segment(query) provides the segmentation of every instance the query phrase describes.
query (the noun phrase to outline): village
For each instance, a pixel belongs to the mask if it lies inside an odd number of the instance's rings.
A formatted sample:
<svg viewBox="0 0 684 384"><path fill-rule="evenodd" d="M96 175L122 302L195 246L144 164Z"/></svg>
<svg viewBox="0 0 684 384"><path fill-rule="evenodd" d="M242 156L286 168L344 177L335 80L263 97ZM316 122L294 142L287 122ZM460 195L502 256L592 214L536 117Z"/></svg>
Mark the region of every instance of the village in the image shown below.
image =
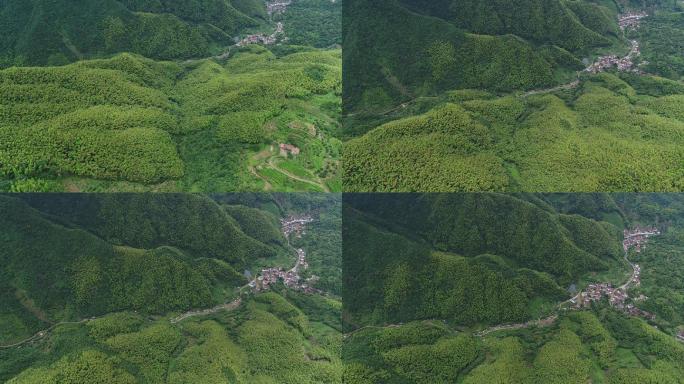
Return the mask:
<svg viewBox="0 0 684 384"><path fill-rule="evenodd" d="M641 283L641 267L637 264L631 263L627 258L627 254L630 248L634 248L636 253L640 253L645 247L646 243L651 236L660 235L660 231L654 227L644 227L636 226L633 230L625 229L623 232L623 249L625 253L625 260L631 265L633 272L628 281L620 287L614 287L609 283L599 283L589 284L585 290L574 297L570 301L576 309L588 307L594 302L599 302L605 297L611 306L631 316L640 317L651 320L655 319L655 315L637 308L633 303L647 299L648 298L642 295L629 301L629 297L627 292L630 286L639 286Z"/></svg>
<svg viewBox="0 0 684 384"><path fill-rule="evenodd" d="M634 59L640 56L640 46L637 40L630 40L631 46L630 52L626 56L621 58L615 55L609 55L600 57L593 63L586 68L585 72L596 74L616 67L619 72L628 72L630 71L640 73L640 71L634 62Z"/></svg>
<svg viewBox="0 0 684 384"><path fill-rule="evenodd" d="M629 12L619 16L618 22L621 30L633 29L637 29L640 25L640 21L649 15L645 12Z"/></svg>
<svg viewBox="0 0 684 384"><path fill-rule="evenodd" d="M649 237L653 236L660 235L660 231L654 227L642 227L638 226L631 230L624 229L623 234L623 249L626 253L629 248L634 247L636 252L640 253L643 248L645 248L645 244Z"/></svg>
<svg viewBox="0 0 684 384"><path fill-rule="evenodd" d="M290 234L294 233L297 238L301 238L302 235L305 234L305 228L306 224L313 222L313 218L309 215L304 214L302 215L291 215L287 218L281 219L281 225L282 231L285 237L289 240Z"/></svg>
<svg viewBox="0 0 684 384"><path fill-rule="evenodd" d="M291 0L284 1L280 1L276 0L277 1L267 2L266 7L267 12L270 17L274 14L279 14L284 13L287 9L288 6L292 4Z"/></svg>
<svg viewBox="0 0 684 384"><path fill-rule="evenodd" d="M280 38L280 41L287 41L287 37L284 36L284 26L282 22L277 22L275 31L271 35L257 34L249 35L235 44L239 47L246 46L252 44L258 44L271 45L276 43Z"/></svg>
<svg viewBox="0 0 684 384"><path fill-rule="evenodd" d="M641 52L639 42L635 40L630 40L631 48L628 54L621 58L616 55L608 55L599 57L596 61L588 66L584 71L589 73L596 74L616 67L619 72L629 72L642 73L635 63L635 59L640 56ZM628 29L638 29L641 19L649 15L643 12L630 12L619 16L618 22L620 27L623 32Z"/></svg>
<svg viewBox="0 0 684 384"><path fill-rule="evenodd" d="M249 35L236 43L236 46L240 47L255 44L272 45L279 41L285 42L289 39L285 36L284 25L282 22L277 22L275 31L269 35L265 35L261 33ZM266 2L266 9L271 21L274 14L281 14L285 12L288 6L292 4L291 0L282 1L276 0L274 1Z"/></svg>
<svg viewBox="0 0 684 384"><path fill-rule="evenodd" d="M318 281L318 277L314 275L307 279L301 277L300 272L308 269L309 265L306 256L306 252L301 248L296 248L297 258L295 265L289 270L284 270L280 267L263 268L258 277L249 283L249 287L255 292L266 291L272 286L282 281L286 287L308 293L323 293L312 286ZM289 244L290 234L300 239L305 233L306 224L313 222L313 219L310 215L305 214L301 215L291 215L287 218L281 219L281 226L283 234L287 238Z"/></svg>

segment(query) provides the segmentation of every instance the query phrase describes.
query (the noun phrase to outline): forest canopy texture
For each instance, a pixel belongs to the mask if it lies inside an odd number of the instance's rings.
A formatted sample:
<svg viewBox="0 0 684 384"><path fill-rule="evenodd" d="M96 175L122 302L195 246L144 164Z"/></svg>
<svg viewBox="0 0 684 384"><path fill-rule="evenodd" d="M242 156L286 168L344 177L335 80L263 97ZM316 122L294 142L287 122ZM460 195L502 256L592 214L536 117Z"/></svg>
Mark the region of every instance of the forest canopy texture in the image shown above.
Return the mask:
<svg viewBox="0 0 684 384"><path fill-rule="evenodd" d="M579 0L454 1L388 0L378 1L350 0L345 3L343 78L344 132L345 140L344 189L352 192L549 191L680 191L684 187L682 97L681 45L676 37L681 14L680 5L667 1L645 3ZM630 59L630 67L613 66L597 72L590 65L611 56ZM647 12L636 27L620 26L618 20L631 12Z"/></svg>
<svg viewBox="0 0 684 384"><path fill-rule="evenodd" d="M344 327L348 332L343 349L345 383L517 383L680 383L684 370L684 345L676 337L684 331L684 322L677 312L682 303L681 289L684 199L680 194L347 194L344 198ZM605 298L586 307L572 306L578 292L593 283L609 281L615 288L631 276L633 264L625 264L627 258L641 267L641 282L625 288L635 307L652 313L649 317L619 309ZM664 233L649 240L640 252L622 250L623 228L656 225Z"/></svg>
<svg viewBox="0 0 684 384"><path fill-rule="evenodd" d="M58 64L100 55L126 51L140 54L153 59L172 59L205 56L216 46L228 45L237 32L247 27L254 27L267 18L264 2L254 0L229 1L225 0L108 0L96 2L85 0L61 0L57 1L39 0L8 0L2 5L0 16L0 66Z"/></svg>
<svg viewBox="0 0 684 384"><path fill-rule="evenodd" d="M341 191L339 114L341 109L340 3L300 0L281 12L269 13L263 0L177 0L36 1L8 1L0 3L0 192L115 192L145 191L168 192L286 191Z"/></svg>
<svg viewBox="0 0 684 384"><path fill-rule="evenodd" d="M0 196L0 240L6 245L0 253L0 381L14 383L255 383L341 383L340 338L340 303L334 294L340 285L340 195L314 195L222 195L213 197L179 194L24 194ZM282 233L280 218L304 214L326 221L328 228L311 227L312 236L302 236L297 245L309 251L310 272L322 276L322 288L329 289L332 295L313 294L286 288L281 282L266 292L250 293L248 283L261 268L281 264L290 268L296 253ZM319 250L318 241L327 243Z"/></svg>

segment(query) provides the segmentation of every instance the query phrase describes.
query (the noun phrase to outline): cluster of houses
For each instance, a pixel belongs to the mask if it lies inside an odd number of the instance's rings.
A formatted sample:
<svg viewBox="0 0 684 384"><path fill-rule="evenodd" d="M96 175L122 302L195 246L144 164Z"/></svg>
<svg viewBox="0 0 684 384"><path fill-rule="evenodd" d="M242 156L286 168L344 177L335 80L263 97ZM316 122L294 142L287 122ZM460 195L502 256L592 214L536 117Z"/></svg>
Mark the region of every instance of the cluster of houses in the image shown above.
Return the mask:
<svg viewBox="0 0 684 384"><path fill-rule="evenodd" d="M628 295L626 291L623 287L619 288L612 287L611 283L598 283L591 284L575 298L570 301L579 309L590 306L592 302L597 302L601 300L605 297L611 306L631 316L640 317L652 320L655 319L655 315L649 312L641 310L631 303L627 303ZM637 276L637 282L639 281Z"/></svg>
<svg viewBox="0 0 684 384"><path fill-rule="evenodd" d="M297 256L297 260L295 264L291 269L286 271L279 267L263 268L258 276L248 284L253 291L258 292L267 290L273 285L281 281L289 288L299 290L308 293L323 293L312 286L320 279L314 275L305 280L300 275L300 271L308 269L309 265L303 248L296 249ZM281 228L284 235L289 238L292 233L297 237L301 237L305 232L305 228L306 224L312 222L313 218L309 215L304 214L300 215L291 215L286 218L281 219Z"/></svg>
<svg viewBox="0 0 684 384"><path fill-rule="evenodd" d="M638 71L633 60L640 55L640 46L637 40L631 40L632 47L627 56L621 58L615 55L609 55L600 57L593 63L586 68L585 71L594 74L602 72L616 67L618 71L624 72L633 71Z"/></svg>
<svg viewBox="0 0 684 384"><path fill-rule="evenodd" d="M625 229L623 232L623 248L626 253L630 247L631 249L633 246L638 254L644 247L649 237L660 235L660 230L653 226L649 227L644 227L638 226L631 230Z"/></svg>
<svg viewBox="0 0 684 384"><path fill-rule="evenodd" d="M300 278L296 271L292 270L285 271L281 268L269 268L263 269L257 279L251 282L250 286L257 291L268 290L270 286L275 284L282 280L287 287L294 288L299 284Z"/></svg>
<svg viewBox="0 0 684 384"><path fill-rule="evenodd" d="M608 283L601 283L591 284L582 292L569 301L577 308L583 308L589 306L593 302L597 302L606 297L611 306L626 313L631 316L640 317L652 320L655 319L655 315L646 311L639 309L632 303L627 302L629 298L627 290L630 285L640 286L641 282L640 278L641 272L641 267L637 264L630 263L633 269L632 275L629 281L622 286L617 288ZM623 232L623 248L626 253L633 246L639 253L650 236L660 235L660 230L653 226L647 227L637 226L632 229L625 229ZM641 301L647 298L643 295L640 296L631 302Z"/></svg>
<svg viewBox="0 0 684 384"><path fill-rule="evenodd" d="M639 69L635 66L634 59L641 55L639 42L635 40L630 40L632 47L627 56L621 58L615 55L609 55L600 57L593 63L586 68L585 71L594 74L602 72L616 67L618 71L625 72L631 71L634 72L639 72ZM619 16L618 22L622 30L639 28L640 20L649 15L644 12L630 12Z"/></svg>
<svg viewBox="0 0 684 384"><path fill-rule="evenodd" d="M262 269L258 277L249 283L249 287L256 292L266 291L273 285L281 281L289 288L302 291L309 294L316 293L321 293L322 291L312 287L320 279L314 275L305 280L299 275L299 270L309 268L304 249L297 249L298 258L295 266L291 269L286 271L281 268L274 267Z"/></svg>
<svg viewBox="0 0 684 384"><path fill-rule="evenodd" d="M280 155L286 158L288 154L292 154L294 156L300 155L301 149L295 146L294 145L281 143L279 146L280 151Z"/></svg>
<svg viewBox="0 0 684 384"><path fill-rule="evenodd" d="M280 14L285 12L288 6L292 4L291 0L284 1L280 1L276 0L277 1L268 2L266 5L266 9L269 16L271 16L274 14Z"/></svg>
<svg viewBox="0 0 684 384"><path fill-rule="evenodd" d="M572 299L573 303L579 308L587 307L593 302L599 302L603 297L607 297L609 302L611 305L619 308L624 307L625 300L628 298L627 294L624 290L617 288L613 288L610 283L597 283L588 285L586 289L577 296L576 299Z"/></svg>
<svg viewBox="0 0 684 384"><path fill-rule="evenodd" d="M305 214L303 215L291 215L287 218L281 219L281 225L282 231L285 236L289 238L290 234L293 234L300 239L302 235L305 234L305 225L313 221L313 218L310 216Z"/></svg>
<svg viewBox="0 0 684 384"><path fill-rule="evenodd" d="M618 22L619 26L622 30L631 29L635 29L639 27L641 20L649 15L645 12L628 12L628 13L620 15Z"/></svg>
<svg viewBox="0 0 684 384"><path fill-rule="evenodd" d="M281 35L284 35L284 27L282 22L278 22L276 25L276 29L271 35L257 34L250 35L244 38L235 44L239 47L246 46L252 44L258 44L271 45L276 43ZM288 39L284 36L282 39L284 41Z"/></svg>
<svg viewBox="0 0 684 384"><path fill-rule="evenodd" d="M269 290L272 286L281 282L288 288L300 291L309 294L326 294L326 292L314 287L320 279L317 275L312 275L305 279L299 273L309 268L305 250L301 248L296 249L297 257L295 265L290 270L285 270L281 267L276 267L264 268L257 274L256 278L252 278L252 272L245 270L244 275L251 281L244 288L249 287L253 293L261 292ZM299 238L306 233L305 230L306 224L315 221L310 214L294 214L281 219L281 230L285 237L289 239L291 235Z"/></svg>

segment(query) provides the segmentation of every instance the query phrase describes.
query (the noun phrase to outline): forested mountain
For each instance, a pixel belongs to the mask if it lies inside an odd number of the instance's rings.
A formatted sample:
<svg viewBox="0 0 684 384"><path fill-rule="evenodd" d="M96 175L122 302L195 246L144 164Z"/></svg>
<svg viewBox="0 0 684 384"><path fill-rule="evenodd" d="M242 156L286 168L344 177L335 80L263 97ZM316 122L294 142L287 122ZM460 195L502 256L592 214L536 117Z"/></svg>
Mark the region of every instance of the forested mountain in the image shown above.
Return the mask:
<svg viewBox="0 0 684 384"><path fill-rule="evenodd" d="M684 89L682 79L681 4L674 2L625 2L578 0L475 0L390 0L376 1L352 0L345 3L346 20L344 32L343 108L345 145L344 190L356 192L389 191L425 192L476 191L510 192L677 191L682 190L683 133L681 99Z"/></svg>
<svg viewBox="0 0 684 384"><path fill-rule="evenodd" d="M618 263L620 256L618 228L606 222L599 222L576 215L565 215L547 211L519 198L507 195L457 194L413 195L360 194L345 196L344 281L347 294L345 305L350 312L362 317L369 316L377 321L405 320L415 318L456 318L461 323L496 323L525 320L531 315L528 304L536 298L556 300L565 296L563 289L587 272L604 270Z"/></svg>
<svg viewBox="0 0 684 384"><path fill-rule="evenodd" d="M646 19L642 26L639 30L630 32L630 37L643 42L643 56L646 63L644 67L650 73L652 73L675 80L682 80L684 77L684 42L684 7L681 7L679 12L671 12L656 10L651 18Z"/></svg>
<svg viewBox="0 0 684 384"><path fill-rule="evenodd" d="M683 149L684 116L681 109L684 84L661 78L644 78L632 75L619 76L604 73L590 77L574 88L555 93L497 97L490 93L466 90L446 93L443 104L419 115L400 119L381 125L362 137L349 141L345 148L344 177L346 190L353 191L575 191L580 192L603 191L680 191L683 187Z"/></svg>
<svg viewBox="0 0 684 384"><path fill-rule="evenodd" d="M299 0L281 3L258 0L158 0L54 1L2 1L0 11L0 111L0 191L113 192L125 191L204 192L251 191L341 191L340 151L341 74L340 27L341 3L327 0Z"/></svg>
<svg viewBox="0 0 684 384"><path fill-rule="evenodd" d="M535 0L461 1L384 0L380 1L352 0L344 3L347 21L344 26L344 44L346 53L344 61L345 81L344 102L347 113L380 111L419 96L428 96L449 88L483 88L499 91L540 88L553 85L563 76L582 68L581 59L593 48L618 44L618 31L615 7L607 7L588 1Z"/></svg>
<svg viewBox="0 0 684 384"><path fill-rule="evenodd" d="M191 1L175 0L107 0L95 2L88 0L62 0L58 1L38 0L6 0L0 6L0 66L59 64L100 55L126 51L141 54L149 58L169 59L205 56L219 46L229 45L238 32L247 27L255 27L267 19L264 3L258 0L195 0Z"/></svg>
<svg viewBox="0 0 684 384"><path fill-rule="evenodd" d="M148 195L144 194L59 196L36 194L17 197L3 196L3 241L8 245L3 249L4 281L13 285L13 289L3 292L14 297L14 291L24 292L19 296L34 303L36 311L45 312L44 321L64 320L74 316L87 316L115 310L134 309L157 313L171 310L207 306L220 297L212 298L212 275L227 278L222 284L238 286L247 282L241 275L242 270L259 258L272 258L285 251L282 247L268 245L246 235L219 205L206 197L190 195Z"/></svg>
<svg viewBox="0 0 684 384"><path fill-rule="evenodd" d="M338 0L296 0L289 6L287 11L275 17L276 21L282 19L282 22L288 27L288 41L290 44L311 46L324 48L342 44L342 1Z"/></svg>
<svg viewBox="0 0 684 384"><path fill-rule="evenodd" d="M345 196L344 227L344 324L348 332L343 349L346 383L560 383L681 383L684 371L684 343L676 337L684 336L684 320L681 316L682 228L684 224L684 197L677 194L530 194L510 195L488 194L359 194ZM597 284L612 284L633 300L626 308L614 303L615 297L598 299L588 306L573 305ZM621 250L622 229L655 226L664 232L636 249ZM635 284L632 269L640 270Z"/></svg>
<svg viewBox="0 0 684 384"><path fill-rule="evenodd" d="M262 382L297 383L340 382L340 304L335 295L340 286L340 195L301 195L292 200L286 195L223 195L214 199L200 195L170 194L86 194L80 195L26 194L0 196L0 239L5 245L0 253L0 288L0 380L15 383L115 382L120 383L243 383ZM321 284L309 283L321 292L274 284L271 289L255 289L256 274L268 267L291 268L296 259L294 246L305 249L310 267L305 278L319 275ZM315 222L328 222L326 229L311 228L287 241L280 220L294 215L308 215Z"/></svg>
<svg viewBox="0 0 684 384"><path fill-rule="evenodd" d="M3 187L17 192L49 190L75 191L112 190L221 191L274 189L279 190L339 190L339 143L336 117L339 108L340 74L339 51L306 50L279 57L262 47L245 47L224 63L205 60L189 63L157 62L127 53L109 59L85 61L61 67L12 68L0 71L0 106L3 112L0 116L0 173L6 181ZM295 146L302 152L297 157L279 152L279 142ZM281 172L297 174L294 180Z"/></svg>

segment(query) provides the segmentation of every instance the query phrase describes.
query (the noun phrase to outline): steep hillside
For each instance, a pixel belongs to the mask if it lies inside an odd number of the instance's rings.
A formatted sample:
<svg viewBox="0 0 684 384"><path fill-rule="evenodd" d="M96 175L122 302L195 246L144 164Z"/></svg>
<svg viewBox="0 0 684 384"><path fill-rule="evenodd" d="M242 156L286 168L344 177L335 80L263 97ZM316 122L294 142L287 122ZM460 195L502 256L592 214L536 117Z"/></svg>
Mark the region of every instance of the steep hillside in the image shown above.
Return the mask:
<svg viewBox="0 0 684 384"><path fill-rule="evenodd" d="M347 114L377 113L418 97L432 95L449 88L483 88L499 92L552 86L582 67L580 60L594 48L618 44L619 39L614 10L586 1L539 1L535 0L497 1L456 1L386 0L380 1L352 0L345 3L345 24L343 32L345 51L344 65L345 75L344 102ZM352 127L348 135L359 134L359 129Z"/></svg>
<svg viewBox="0 0 684 384"><path fill-rule="evenodd" d="M395 120L380 126L363 136L349 141L345 148L344 176L345 188L350 191L575 191L678 191L682 189L684 153L682 139L684 131L683 107L680 101L684 90L684 84L660 78L602 73L584 78L582 82L566 89L549 92L500 97L477 91L455 91L447 93L435 108L419 115Z"/></svg>
<svg viewBox="0 0 684 384"><path fill-rule="evenodd" d="M335 294L340 284L340 215L340 195L261 195L239 194L214 199L199 195L175 194L25 194L0 196L0 240L5 245L0 253L0 381L15 383L280 383L341 383L340 336L340 303ZM289 271L297 276L296 285L282 279L264 284L264 268ZM306 217L311 221L300 227L287 225L293 218Z"/></svg>
<svg viewBox="0 0 684 384"><path fill-rule="evenodd" d="M395 195L366 194L345 196L344 227L344 297L352 325L361 319L366 322L393 322L414 319L446 318L461 324L488 324L521 321L540 314L534 313L542 302L555 302L567 295L561 287L566 287L588 272L617 267L620 263L618 229L610 224L597 222L580 216L570 216L546 211L513 196L492 194Z"/></svg>
<svg viewBox="0 0 684 384"><path fill-rule="evenodd" d="M237 271L251 265L259 258L272 258L286 250L267 245L245 235L216 203L204 197L191 195L53 195L37 194L18 197L2 196L3 213L3 242L8 245L2 251L4 296L15 314L7 319L27 319L29 324L50 323L120 310L133 309L153 313L208 306L226 294L232 295L232 289L247 282ZM34 328L27 326L15 329L29 333Z"/></svg>
<svg viewBox="0 0 684 384"><path fill-rule="evenodd" d="M245 28L254 27L265 21L266 15L263 2L256 0L197 0L189 1L167 0L107 0L95 3L87 0L52 1L40 0L7 0L0 5L0 66L60 64L76 60L120 52L133 52L155 59L173 59L206 56L219 46L224 47L232 44L232 38Z"/></svg>
<svg viewBox="0 0 684 384"><path fill-rule="evenodd" d="M493 1L449 0L438 1L416 0L400 0L406 7L419 13L424 13L450 21L462 29L472 33L491 35L513 34L538 44L552 44L570 51L576 51L603 44L609 44L606 36L619 37L619 31L613 20L614 16L610 9L588 1L497 0Z"/></svg>
<svg viewBox="0 0 684 384"><path fill-rule="evenodd" d="M684 5L680 5L678 11L674 12L659 10L651 17L645 20L645 21L639 30L630 32L630 37L643 42L643 55L646 62L645 68L648 72L676 80L684 80L684 43L682 43L684 36Z"/></svg>
<svg viewBox="0 0 684 384"><path fill-rule="evenodd" d="M25 191L134 191L147 190L166 191L301 190L340 190L339 165L340 145L336 117L339 113L340 51L307 50L278 57L262 46L237 49L228 61L201 60L184 63L158 62L126 53L109 59L84 61L61 67L12 68L0 71L0 151L0 190ZM297 154L279 149L279 144L296 146Z"/></svg>
<svg viewBox="0 0 684 384"><path fill-rule="evenodd" d="M500 195L488 194L414 195L364 194L345 196L344 227L344 325L348 331L342 351L345 383L535 383L681 383L684 372L684 321L679 314L683 302L681 292L684 197L678 194L540 194ZM639 234L655 223L662 232L636 247L629 241L623 243L627 249L623 254L618 243L624 238L617 230L635 228ZM554 266L566 271L577 271L570 286L560 275L543 271ZM598 285L608 287L608 297L600 294L587 305L581 304ZM583 251L604 263L605 271L582 261ZM543 263L532 265L536 246ZM534 248L520 249L528 239ZM627 229L624 239L635 234ZM566 254L564 246L574 248Z"/></svg>
<svg viewBox="0 0 684 384"><path fill-rule="evenodd" d="M324 48L336 45L341 45L342 13L342 6L343 2L338 0L296 0L288 7L287 11L274 18L276 20L282 20L286 27L286 33L289 39L287 43L298 45L304 45Z"/></svg>
<svg viewBox="0 0 684 384"><path fill-rule="evenodd" d="M23 194L18 197L39 209L71 224L86 228L100 237L112 243L147 249L168 245L184 249L196 257L209 257L223 260L234 265L239 269L251 259L262 257L272 257L276 255L276 249L244 233L242 229L230 220L229 214L209 198L198 195L174 194L81 194L75 197L68 195L36 194ZM267 222L264 231L279 231L279 224L275 222ZM261 215L253 212L250 216L258 220ZM89 209L74 209L75 205Z"/></svg>

